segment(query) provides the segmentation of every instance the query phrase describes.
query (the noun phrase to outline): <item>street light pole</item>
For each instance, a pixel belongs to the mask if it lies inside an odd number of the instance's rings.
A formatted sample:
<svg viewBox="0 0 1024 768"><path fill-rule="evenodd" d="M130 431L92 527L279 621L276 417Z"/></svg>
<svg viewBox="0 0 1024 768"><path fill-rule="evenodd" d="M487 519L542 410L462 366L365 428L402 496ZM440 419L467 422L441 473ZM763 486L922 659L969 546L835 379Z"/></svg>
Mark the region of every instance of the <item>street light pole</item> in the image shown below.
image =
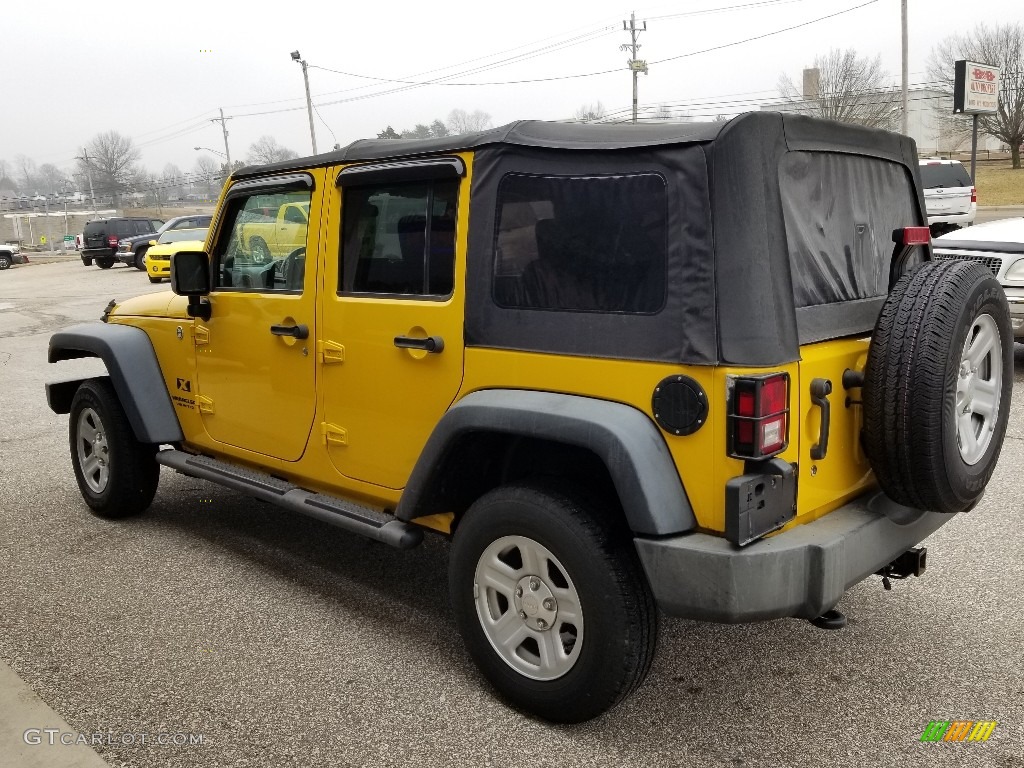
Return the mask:
<svg viewBox="0 0 1024 768"><path fill-rule="evenodd" d="M301 58L301 53L297 50L290 54L292 60L301 64L304 80L307 104L307 108L313 155L318 154L317 149L314 124L313 113L308 77L307 62Z"/></svg>

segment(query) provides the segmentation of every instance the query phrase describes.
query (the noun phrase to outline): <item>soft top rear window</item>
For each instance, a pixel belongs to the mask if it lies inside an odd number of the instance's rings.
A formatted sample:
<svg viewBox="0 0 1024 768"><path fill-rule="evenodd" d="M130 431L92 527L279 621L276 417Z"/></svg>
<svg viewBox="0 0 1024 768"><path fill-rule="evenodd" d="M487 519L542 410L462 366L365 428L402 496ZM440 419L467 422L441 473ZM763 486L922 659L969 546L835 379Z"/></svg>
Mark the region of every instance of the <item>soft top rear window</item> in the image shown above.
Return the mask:
<svg viewBox="0 0 1024 768"><path fill-rule="evenodd" d="M837 153L794 151L786 153L780 164L780 185L795 307L800 308L880 297L887 293L889 268L893 247L891 236L894 229L918 224L917 193L908 170L900 164L874 157Z"/></svg>
<svg viewBox="0 0 1024 768"><path fill-rule="evenodd" d="M936 163L932 164L921 164L920 171L923 189L936 188L944 188L971 187L972 183L969 174L964 166L959 163Z"/></svg>

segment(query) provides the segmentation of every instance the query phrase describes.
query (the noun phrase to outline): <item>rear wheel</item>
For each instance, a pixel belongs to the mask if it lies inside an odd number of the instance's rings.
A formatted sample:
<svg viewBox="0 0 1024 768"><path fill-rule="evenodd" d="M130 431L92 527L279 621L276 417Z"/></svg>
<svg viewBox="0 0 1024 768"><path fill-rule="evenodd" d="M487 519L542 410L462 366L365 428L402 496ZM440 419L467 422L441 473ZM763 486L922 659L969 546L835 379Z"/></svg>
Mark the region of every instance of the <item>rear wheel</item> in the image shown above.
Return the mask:
<svg viewBox="0 0 1024 768"><path fill-rule="evenodd" d="M537 485L500 487L477 500L459 523L452 547L449 578L451 601L460 632L475 663L496 689L516 706L555 722L579 722L600 715L630 694L645 678L654 654L657 630L657 611L627 530L618 530L613 518L580 493L569 494Z"/></svg>
<svg viewBox="0 0 1024 768"><path fill-rule="evenodd" d="M112 257L103 257L96 259L96 264L102 269L110 269L114 264L116 260Z"/></svg>
<svg viewBox="0 0 1024 768"><path fill-rule="evenodd" d="M75 393L70 410L69 425L70 450L75 475L83 498L96 515L107 518L121 518L142 512L152 503L159 480L159 466L155 460L156 446L142 443L137 440L122 406L109 380L93 379L84 382Z"/></svg>
<svg viewBox="0 0 1024 768"><path fill-rule="evenodd" d="M921 509L952 513L966 510L978 501L995 467L1007 425L1012 378L1012 336L1004 291L989 271L976 264L959 261L931 261L901 279L887 299L877 322L867 362L863 392L865 448L882 489L898 503Z"/></svg>

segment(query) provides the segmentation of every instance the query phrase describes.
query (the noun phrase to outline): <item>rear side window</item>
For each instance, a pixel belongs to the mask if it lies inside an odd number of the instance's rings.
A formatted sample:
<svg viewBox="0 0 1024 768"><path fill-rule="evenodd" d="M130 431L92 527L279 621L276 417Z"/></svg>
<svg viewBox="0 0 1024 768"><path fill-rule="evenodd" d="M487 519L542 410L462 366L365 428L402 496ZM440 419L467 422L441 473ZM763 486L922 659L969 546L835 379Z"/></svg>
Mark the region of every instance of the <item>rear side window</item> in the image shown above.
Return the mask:
<svg viewBox="0 0 1024 768"><path fill-rule="evenodd" d="M799 308L879 297L887 292L890 259L893 251L892 232L895 228L918 225L917 194L912 179L904 165L876 158L835 153L794 151L786 153L780 164L780 184L795 306Z"/></svg>
<svg viewBox="0 0 1024 768"><path fill-rule="evenodd" d="M138 235L144 235L152 233L155 231L151 226L149 221L142 220L134 222L135 234Z"/></svg>
<svg viewBox="0 0 1024 768"><path fill-rule="evenodd" d="M124 237L127 236L134 236L135 232L133 224L133 221L125 219L121 219L114 222L114 229L117 235Z"/></svg>
<svg viewBox="0 0 1024 768"><path fill-rule="evenodd" d="M510 308L636 314L655 314L665 305L667 274L667 191L665 180L656 173L610 176L542 176L511 174L502 179L499 189L492 296L499 306Z"/></svg>
<svg viewBox="0 0 1024 768"><path fill-rule="evenodd" d="M972 183L969 174L963 165L959 163L948 164L944 163L937 163L933 164L924 164L920 166L920 172L923 189L936 188L944 188L971 187Z"/></svg>

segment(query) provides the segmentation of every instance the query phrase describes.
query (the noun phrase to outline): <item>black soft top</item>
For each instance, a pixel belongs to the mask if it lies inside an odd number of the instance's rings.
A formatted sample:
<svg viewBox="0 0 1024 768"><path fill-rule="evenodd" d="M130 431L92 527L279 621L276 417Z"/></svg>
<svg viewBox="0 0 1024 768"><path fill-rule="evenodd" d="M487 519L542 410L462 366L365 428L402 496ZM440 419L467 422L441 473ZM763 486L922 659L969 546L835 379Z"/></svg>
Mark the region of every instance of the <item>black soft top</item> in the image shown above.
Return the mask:
<svg viewBox="0 0 1024 768"><path fill-rule="evenodd" d="M237 179L261 175L265 173L304 169L362 161L450 153L501 144L534 148L601 151L705 142L713 140L727 123L678 123L654 125L561 123L531 120L523 120L485 131L428 139L360 139L338 150L314 156L294 159L275 164L244 167L232 175Z"/></svg>
<svg viewBox="0 0 1024 768"><path fill-rule="evenodd" d="M360 140L331 153L236 171L235 180L312 168L474 151L472 213L470 220L466 344L558 352L563 338L579 339L577 354L707 364L774 365L799 359L801 344L871 331L885 296L893 228L925 224L915 141L899 134L791 114L753 111L726 122L649 125L610 125L521 121L483 132L423 140ZM490 279L500 183L509 174L592 174L657 172L667 183L669 207L669 292L665 309L650 317L542 312L498 307L491 299Z"/></svg>

